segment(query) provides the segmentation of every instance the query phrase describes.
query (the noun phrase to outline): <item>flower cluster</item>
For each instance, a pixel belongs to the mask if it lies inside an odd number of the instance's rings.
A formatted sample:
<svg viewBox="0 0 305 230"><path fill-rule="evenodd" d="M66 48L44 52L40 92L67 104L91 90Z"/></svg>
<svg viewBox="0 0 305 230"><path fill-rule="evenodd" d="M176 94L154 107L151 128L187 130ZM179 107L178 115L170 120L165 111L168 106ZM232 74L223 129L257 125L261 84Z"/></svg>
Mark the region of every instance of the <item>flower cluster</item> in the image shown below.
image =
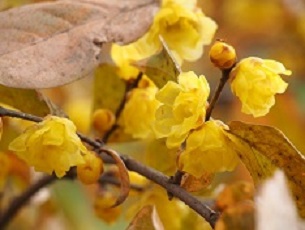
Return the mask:
<svg viewBox="0 0 305 230"><path fill-rule="evenodd" d="M219 121L212 120L206 122L199 128L190 133L186 141L186 146L185 151L183 151L179 158L179 168L184 171L189 173L197 177L197 178L201 177L204 172L205 171L213 173L214 172L230 171L234 169L238 162L238 157L234 150L229 147L227 143L229 140L226 136L225 129L228 129L224 124Z"/></svg>
<svg viewBox="0 0 305 230"><path fill-rule="evenodd" d="M170 148L178 147L186 138L191 130L195 129L204 123L206 106L207 106L207 99L209 95L210 89L205 77L200 75L198 78L194 72L188 72L182 73L178 76L178 83L170 81L156 94L156 98L163 104L156 110L156 119L154 127L155 133L158 138L167 137L167 146Z"/></svg>
<svg viewBox="0 0 305 230"><path fill-rule="evenodd" d="M120 68L120 76L126 79L136 76L137 69L130 65L131 62L149 57L161 49L162 45L160 40L160 36L162 37L172 52L177 61L181 63L183 60L194 61L201 57L203 50L203 45L209 45L215 33L217 26L213 20L205 16L201 10L201 9L196 6L196 1L180 0L163 0L160 11L156 15L153 24L148 32L141 38L137 41L126 46L120 46L113 44L111 54L114 61Z"/></svg>
<svg viewBox="0 0 305 230"><path fill-rule="evenodd" d="M23 160L29 165L34 167L36 171L45 172L50 174L54 171L57 176L60 177L64 176L70 167L85 163L83 155L88 151L76 134L76 128L70 120L53 116L47 116L43 121L27 128L24 132L10 143L9 149L15 152L17 156Z"/></svg>

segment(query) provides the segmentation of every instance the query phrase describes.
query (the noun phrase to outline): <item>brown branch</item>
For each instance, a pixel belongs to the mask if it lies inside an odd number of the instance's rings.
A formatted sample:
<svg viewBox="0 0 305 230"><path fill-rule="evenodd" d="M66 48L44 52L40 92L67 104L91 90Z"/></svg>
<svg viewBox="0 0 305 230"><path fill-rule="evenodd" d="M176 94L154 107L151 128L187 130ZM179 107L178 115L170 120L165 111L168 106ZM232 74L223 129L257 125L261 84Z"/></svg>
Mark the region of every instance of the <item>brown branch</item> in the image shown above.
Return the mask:
<svg viewBox="0 0 305 230"><path fill-rule="evenodd" d="M12 219L24 205L28 203L31 198L41 189L50 184L56 180L56 177L52 175L53 176L45 176L29 187L28 187L26 191L22 193L18 196L12 200L12 201L7 208L1 213L0 218L0 229L4 229L5 227Z"/></svg>
<svg viewBox="0 0 305 230"><path fill-rule="evenodd" d="M205 121L208 121L210 118L212 114L212 110L213 111L216 104L225 85L229 78L229 75L231 71L234 66L229 69L223 70L222 71L222 76L217 87L210 104L209 103L209 107L207 108Z"/></svg>
<svg viewBox="0 0 305 230"><path fill-rule="evenodd" d="M124 96L121 101L119 106L116 111L115 115L116 119L116 121L118 121L119 117L120 117L123 110L127 101L128 95L129 92L138 86L139 81L141 80L143 76L143 72L139 72L139 73L135 80L130 83L127 83L125 90ZM119 127L117 123L117 122L104 134L103 139L99 140L103 143L107 143L108 141L108 140L114 131Z"/></svg>
<svg viewBox="0 0 305 230"><path fill-rule="evenodd" d="M177 170L174 175L175 176L171 176L169 180L170 183L175 184L180 186L181 182L182 179L184 174L185 174L183 171ZM174 196L172 193L168 192L169 201L170 200L172 200Z"/></svg>
<svg viewBox="0 0 305 230"><path fill-rule="evenodd" d="M170 178L166 176L160 172L152 168L148 167L137 161L126 156L120 155L128 170L136 172L161 186L176 197L182 201L191 208L204 218L214 228L216 222L220 214L211 209L195 197L190 194L178 185L170 182ZM18 198L18 206L12 209L14 212L10 211L10 209L3 212L1 219L3 221L5 220L4 224L0 225L0 229L6 224L27 201L41 188L51 182L56 179L52 179L50 182L34 185L29 192L21 194ZM7 116L21 118L27 120L38 122L42 120L41 118L28 114L18 112L18 111L6 109L0 106L0 116ZM92 140L84 135L78 133L78 135L82 141L86 143L92 147L97 151L109 151L106 149L103 150L104 144L97 141ZM110 157L106 155L102 155L103 159L105 163L114 163L114 160ZM9 206L17 206L13 204Z"/></svg>
<svg viewBox="0 0 305 230"><path fill-rule="evenodd" d="M136 172L166 189L168 193L172 194L183 202L195 211L200 215L214 228L216 222L219 217L219 213L214 211L195 197L190 194L185 190L178 185L171 183L170 178L166 176L160 172L152 168L148 167L137 161L129 157L121 155L121 157L125 164L128 170ZM95 149L99 149L103 152L103 148L100 143L90 140L89 144ZM113 159L107 156L103 157L104 163L113 163ZM82 140L86 143L86 138Z"/></svg>
<svg viewBox="0 0 305 230"><path fill-rule="evenodd" d="M211 226L213 229L215 226L215 224L219 216L219 214L208 207L195 197L190 194L185 190L178 185L169 182L169 178L160 172L154 169L148 167L132 159L127 157L123 157L124 163L125 161L126 166L130 171L134 171L142 175L166 189L170 193L174 195L174 196L178 198L195 211L205 219Z"/></svg>

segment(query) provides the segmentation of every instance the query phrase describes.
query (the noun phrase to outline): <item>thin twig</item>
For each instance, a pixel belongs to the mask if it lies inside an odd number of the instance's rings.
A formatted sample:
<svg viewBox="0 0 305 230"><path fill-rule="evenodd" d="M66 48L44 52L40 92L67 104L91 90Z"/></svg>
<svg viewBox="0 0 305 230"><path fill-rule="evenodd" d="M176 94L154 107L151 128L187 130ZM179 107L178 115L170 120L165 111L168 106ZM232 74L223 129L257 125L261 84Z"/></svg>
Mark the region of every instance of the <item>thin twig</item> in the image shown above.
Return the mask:
<svg viewBox="0 0 305 230"><path fill-rule="evenodd" d="M119 117L120 117L123 110L127 101L128 95L129 92L133 89L137 87L139 82L142 78L143 76L143 72L139 72L139 73L135 80L130 83L126 85L124 96L121 101L119 106L116 111L115 115L116 119L118 122ZM108 141L108 140L114 131L119 127L117 123L116 123L106 132L101 140L102 143L107 143Z"/></svg>
<svg viewBox="0 0 305 230"><path fill-rule="evenodd" d="M167 192L172 194L183 202L195 211L214 227L217 220L220 214L211 209L199 200L190 194L178 185L170 182L170 178L166 176L160 172L152 168L148 167L137 161L126 156L120 155L121 158L129 170L136 172L154 182L158 184L167 190ZM16 213L31 197L34 194L41 188L45 186L54 180L56 180L48 178L52 181L47 181L41 184L36 184L32 186L29 192L21 194L18 198L18 206L12 209L14 212L10 211L11 209L4 211L1 217L4 224L0 225L0 230ZM6 109L0 106L0 116L5 116L16 117L24 119L38 122L42 120L41 118L28 114L18 112L18 111ZM103 151L110 151L103 148L104 144L97 141L92 140L79 133L78 135L82 141L86 143L92 147L96 150ZM103 159L105 163L114 163L114 160L110 156L102 155ZM16 206L13 204L9 206Z"/></svg>
<svg viewBox="0 0 305 230"><path fill-rule="evenodd" d="M212 112L216 104L223 89L225 85L229 78L230 71L231 71L233 67L232 68L224 70L222 70L222 76L220 80L216 90L214 94L210 104L206 112L206 116L205 120L208 121L210 118L212 114Z"/></svg>
<svg viewBox="0 0 305 230"><path fill-rule="evenodd" d="M178 198L204 218L214 229L215 224L219 217L219 213L214 211L209 207L195 197L190 194L185 190L178 185L171 183L170 178L158 171L152 168L148 167L137 161L129 157L121 155L121 157L125 164L128 170L136 172L150 180L158 184L167 190L167 192ZM101 152L104 149L101 147L99 142L94 142L90 141L91 142L87 144L92 144L92 148L96 149L100 148ZM113 163L113 159L109 158L103 158L105 163Z"/></svg>
<svg viewBox="0 0 305 230"><path fill-rule="evenodd" d="M50 184L56 180L56 177L52 175L52 176L47 175L49 176L45 176L29 187L28 187L26 191L22 193L13 200L9 205L6 210L5 210L1 213L0 220L0 229L4 229L5 227L12 219L25 204L28 203L31 198L41 189Z"/></svg>
<svg viewBox="0 0 305 230"><path fill-rule="evenodd" d="M179 170L177 170L175 174L173 175L175 176L171 176L169 180L170 183L175 184L180 186L182 178L185 173ZM168 192L169 201L170 200L172 200L174 196L173 195L172 193Z"/></svg>
<svg viewBox="0 0 305 230"><path fill-rule="evenodd" d="M169 183L169 178L160 172L144 165L132 159L127 157L123 157L124 163L125 161L126 166L130 171L134 171L144 176L154 182L160 185L173 195L178 198L195 211L205 219L211 226L213 229L215 226L215 224L219 217L219 213L216 212L211 209L202 202L195 197L190 194L185 190L178 185Z"/></svg>
<svg viewBox="0 0 305 230"><path fill-rule="evenodd" d="M17 118L22 118L20 119L36 122L41 122L43 119L40 117L33 115L21 112L15 110L7 109L1 106L0 107L0 117L5 116Z"/></svg>

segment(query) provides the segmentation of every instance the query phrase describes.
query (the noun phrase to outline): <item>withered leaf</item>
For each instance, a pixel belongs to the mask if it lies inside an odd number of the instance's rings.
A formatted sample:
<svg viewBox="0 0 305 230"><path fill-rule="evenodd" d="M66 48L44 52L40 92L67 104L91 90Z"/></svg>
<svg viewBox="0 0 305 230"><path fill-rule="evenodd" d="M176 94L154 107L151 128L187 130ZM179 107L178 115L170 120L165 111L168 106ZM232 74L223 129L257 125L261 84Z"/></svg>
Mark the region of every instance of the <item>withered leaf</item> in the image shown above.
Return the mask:
<svg viewBox="0 0 305 230"><path fill-rule="evenodd" d="M95 67L100 63L100 53L101 47L104 42L115 42L123 44L129 43L137 39L146 32L153 20L153 14L158 10L159 0L154 0L64 0L55 2L33 4L11 9L0 13L0 83L9 87L26 88L47 88L62 85L86 76L90 74Z"/></svg>
<svg viewBox="0 0 305 230"><path fill-rule="evenodd" d="M226 186L218 195L216 201L216 206L218 210L222 211L228 208L228 207L236 205L237 203L249 200L253 200L254 194L254 187L252 183L244 181L238 181L234 183Z"/></svg>
<svg viewBox="0 0 305 230"><path fill-rule="evenodd" d="M1 85L0 86L0 102L13 107L23 112L28 113L39 116L45 116L51 113L52 110L51 105L43 95L39 92L35 90L29 89L22 89L12 88Z"/></svg>
<svg viewBox="0 0 305 230"><path fill-rule="evenodd" d="M168 81L172 81L177 82L177 78L181 71L180 67L176 62L170 52L166 44L163 40L164 39L160 38L163 46L162 50L158 53L146 59L141 60L134 63L132 64L136 67L143 72L155 83L157 87L162 88Z"/></svg>
<svg viewBox="0 0 305 230"><path fill-rule="evenodd" d="M130 184L129 175L126 167L123 161L120 157L115 151L108 149L103 149L103 153L104 152L107 154L112 157L115 163L118 168L119 177L120 181L120 192L119 196L116 201L111 207L115 207L121 204L125 201L128 196L130 189Z"/></svg>
<svg viewBox="0 0 305 230"><path fill-rule="evenodd" d="M298 207L299 213L304 219L305 215L305 199L304 195L305 181L305 157L300 153L280 130L269 126L247 124L239 121L234 121L229 124L230 129L229 133L234 135L229 135L229 136L234 144L233 148L235 148L244 164L248 169L253 178L254 182L258 184L272 175L276 167L282 169L285 173Z"/></svg>
<svg viewBox="0 0 305 230"><path fill-rule="evenodd" d="M94 83L94 98L93 109L94 111L101 108L108 109L115 113L118 108L120 103L125 95L125 82L121 79L119 77L117 73L117 67L106 64L102 64L95 70Z"/></svg>
<svg viewBox="0 0 305 230"><path fill-rule="evenodd" d="M144 206L136 215L133 219L129 226L128 226L126 230L163 230L164 228L158 215L155 207L150 205L146 205L148 206Z"/></svg>

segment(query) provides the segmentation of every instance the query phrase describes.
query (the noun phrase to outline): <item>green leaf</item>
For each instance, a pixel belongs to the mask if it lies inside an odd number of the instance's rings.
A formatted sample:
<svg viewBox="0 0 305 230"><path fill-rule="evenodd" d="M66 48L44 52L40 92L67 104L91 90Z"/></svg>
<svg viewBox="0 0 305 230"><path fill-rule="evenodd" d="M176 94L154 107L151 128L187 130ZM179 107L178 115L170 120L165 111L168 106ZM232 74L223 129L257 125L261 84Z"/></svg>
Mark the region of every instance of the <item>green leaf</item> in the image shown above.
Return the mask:
<svg viewBox="0 0 305 230"><path fill-rule="evenodd" d="M163 230L164 228L160 220L156 210L154 206L148 205L149 206L144 206L136 215L126 230Z"/></svg>
<svg viewBox="0 0 305 230"><path fill-rule="evenodd" d="M124 81L120 79L117 73L117 67L107 64L103 64L98 67L95 72L94 87L94 102L93 109L95 110L101 108L108 109L115 113L125 93L125 85Z"/></svg>
<svg viewBox="0 0 305 230"><path fill-rule="evenodd" d="M305 182L305 158L293 145L280 130L269 126L247 124L239 121L234 121L229 124L230 129L229 133L233 135L228 135L233 143L232 147L236 149L240 158L248 169L254 180L255 184L260 184L262 181L271 176L276 168L282 169L285 173L287 177L289 185L295 198L300 215L304 218L305 216L305 198L304 194Z"/></svg>
<svg viewBox="0 0 305 230"><path fill-rule="evenodd" d="M55 200L69 224L69 229L80 230L87 229L92 230L107 229L111 230L122 229L127 225L121 221L115 223L111 227L107 224L98 219L93 211L91 202L86 192L82 186L74 181L64 180L58 180L52 187L52 196Z"/></svg>
<svg viewBox="0 0 305 230"><path fill-rule="evenodd" d="M175 61L170 52L168 48L163 40L161 40L163 46L162 50L158 53L146 59L141 60L134 63L133 65L143 72L155 83L157 87L162 88L168 81L172 81L177 82L177 78L181 71L179 66Z"/></svg>
<svg viewBox="0 0 305 230"><path fill-rule="evenodd" d="M25 89L12 88L1 85L0 86L0 103L2 103L13 107L23 112L33 114L39 116L46 116L46 115L51 113L49 104L44 96L38 91L37 90Z"/></svg>

